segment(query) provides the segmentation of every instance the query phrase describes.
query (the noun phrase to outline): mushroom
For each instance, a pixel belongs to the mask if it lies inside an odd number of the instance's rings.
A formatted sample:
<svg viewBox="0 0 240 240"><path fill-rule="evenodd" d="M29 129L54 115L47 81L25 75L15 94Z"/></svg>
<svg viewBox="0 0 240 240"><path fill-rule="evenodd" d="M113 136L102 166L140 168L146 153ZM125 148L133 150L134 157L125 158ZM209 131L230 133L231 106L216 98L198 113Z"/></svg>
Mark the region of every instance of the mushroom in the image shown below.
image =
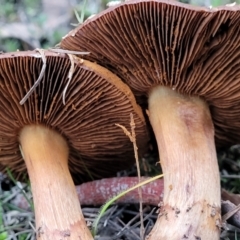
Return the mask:
<svg viewBox="0 0 240 240"><path fill-rule="evenodd" d="M157 142L160 155L160 161L164 175L164 198L156 224L149 236L148 240L208 239L215 240L219 239L221 222L220 209L220 185L218 165L215 146L220 147L239 142L240 138L240 124L238 120L240 113L240 15L240 6L225 6L212 9L192 6L174 1L135 1L130 1L111 7L80 25L64 37L60 44L61 48L70 50L89 51L87 58L109 69L116 74L130 86L138 101L144 108L148 105L148 114Z"/></svg>
<svg viewBox="0 0 240 240"><path fill-rule="evenodd" d="M22 106L19 102L34 84L40 73L42 66L42 61L38 52L34 51L0 54L0 172L9 167L18 179L23 177L28 172L32 188L35 212L37 239L68 239L74 240L79 239L86 240L93 239L88 229L81 211L78 198L70 172L76 183L82 182L86 175L96 178L113 175L116 171L126 168L134 163L134 156L133 147L129 139L119 127L114 124L118 123L125 126L129 130L130 114L133 114L136 126L137 143L141 152L145 151L148 139L145 122L141 109L136 103L135 99L129 87L125 84L115 75L97 64L86 61L81 61L76 57L72 58L75 68L69 85L65 94L66 104L62 103L62 95L68 82L69 70L72 66L67 55L44 51L46 62L46 68L41 82Z"/></svg>

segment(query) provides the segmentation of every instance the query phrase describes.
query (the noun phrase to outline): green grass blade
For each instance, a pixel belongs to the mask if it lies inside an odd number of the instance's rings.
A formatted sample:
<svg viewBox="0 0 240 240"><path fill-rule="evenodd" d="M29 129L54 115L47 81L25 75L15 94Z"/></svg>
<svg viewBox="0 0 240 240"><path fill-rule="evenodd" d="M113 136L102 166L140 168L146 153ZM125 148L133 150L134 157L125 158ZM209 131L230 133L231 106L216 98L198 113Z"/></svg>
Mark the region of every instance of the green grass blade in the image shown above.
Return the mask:
<svg viewBox="0 0 240 240"><path fill-rule="evenodd" d="M34 207L33 203L27 196L25 192L26 191L24 191L20 188L22 194L23 194L30 206L32 211L34 211ZM14 178L9 168L7 168L7 173L9 177L14 183L17 187L18 186L17 183L16 179Z"/></svg>
<svg viewBox="0 0 240 240"><path fill-rule="evenodd" d="M75 8L74 10L75 16L78 22L78 24L82 24L84 20L85 13L87 0L84 0L82 9L81 10L81 16L79 16L79 14Z"/></svg>
<svg viewBox="0 0 240 240"><path fill-rule="evenodd" d="M94 222L93 223L92 228L92 232L93 236L95 236L97 232L97 226L99 222L99 221L110 205L112 204L118 199L128 193L132 191L133 190L137 189L137 188L152 182L164 176L161 174L144 181L132 187L125 191L110 199L108 202L103 205L100 211L98 216Z"/></svg>
<svg viewBox="0 0 240 240"><path fill-rule="evenodd" d="M8 239L8 235L7 230L6 232L3 224L3 212L2 203L0 200L0 240L4 240Z"/></svg>

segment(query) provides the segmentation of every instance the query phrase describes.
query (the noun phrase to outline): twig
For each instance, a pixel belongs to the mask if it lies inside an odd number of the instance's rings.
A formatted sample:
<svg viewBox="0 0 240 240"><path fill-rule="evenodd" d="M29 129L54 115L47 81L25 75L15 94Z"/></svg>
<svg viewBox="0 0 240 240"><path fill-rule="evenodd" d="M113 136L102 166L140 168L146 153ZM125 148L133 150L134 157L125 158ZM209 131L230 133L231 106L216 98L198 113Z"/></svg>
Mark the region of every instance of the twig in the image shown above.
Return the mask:
<svg viewBox="0 0 240 240"><path fill-rule="evenodd" d="M98 206L102 205L110 199L138 184L138 177L117 177L115 178L110 178L92 181L76 186L76 190L80 201L83 206L91 205ZM157 179L143 186L142 187L143 204L157 206L162 199L163 187L163 179ZM116 203L123 204L135 204L139 203L139 196L137 190L132 190L132 191L124 195L116 201ZM14 205L20 208L24 209L28 209L29 205L27 201L23 195L19 194L18 196L11 201ZM150 179L149 177L141 177L141 182Z"/></svg>

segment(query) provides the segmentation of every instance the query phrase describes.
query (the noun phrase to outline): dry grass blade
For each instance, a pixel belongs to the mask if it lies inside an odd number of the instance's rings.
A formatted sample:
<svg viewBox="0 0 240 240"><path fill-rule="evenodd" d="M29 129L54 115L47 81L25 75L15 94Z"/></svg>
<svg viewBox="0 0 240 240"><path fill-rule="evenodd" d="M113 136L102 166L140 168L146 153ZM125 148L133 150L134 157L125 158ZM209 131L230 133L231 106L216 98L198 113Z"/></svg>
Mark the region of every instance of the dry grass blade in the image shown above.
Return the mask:
<svg viewBox="0 0 240 240"><path fill-rule="evenodd" d="M63 102L64 106L66 104L65 101L65 97L67 89L70 83L75 69L74 68L74 59L72 54L67 54L69 57L71 64L71 65L68 75L68 79L69 79L65 88L64 87L62 98L63 98Z"/></svg>
<svg viewBox="0 0 240 240"><path fill-rule="evenodd" d="M137 170L138 176L138 181L140 184L141 180L141 176L139 163L138 154L138 150L136 142L135 125L135 124L132 112L130 115L130 119L131 133L123 126L119 124L115 124L118 126L122 128L124 132L129 138L132 143L133 143L134 153L136 161ZM140 229L140 239L143 240L144 238L144 232L143 215L143 204L142 195L142 191L141 187L138 188L139 198L139 209L141 226Z"/></svg>
<svg viewBox="0 0 240 240"><path fill-rule="evenodd" d="M20 101L20 105L23 105L32 93L40 83L44 75L46 67L46 58L43 49L35 49L40 53L43 63L43 65L40 74L38 78L34 84L31 88L26 94L22 100ZM63 102L64 106L66 104L65 99L66 92L69 85L71 81L74 71L74 56L71 54L66 52L72 52L70 51L65 51L64 49L64 53L66 53L69 57L71 64L71 65L68 76L69 81L64 89L62 97L63 98ZM55 52L61 52L62 49L54 49L56 50L60 50L60 51L54 51ZM73 51L74 55L75 54L77 53ZM53 49L51 49L52 51L54 50ZM83 61L82 58L81 61Z"/></svg>
<svg viewBox="0 0 240 240"><path fill-rule="evenodd" d="M40 83L44 75L46 67L46 58L44 52L44 50L42 49L35 49L40 53L43 63L43 64L40 74L38 78L34 84L24 97L20 102L20 105L23 105L32 93Z"/></svg>
<svg viewBox="0 0 240 240"><path fill-rule="evenodd" d="M77 55L86 55L90 54L90 52L86 52L76 51L67 50L56 48L51 48L47 50L58 53L72 54Z"/></svg>

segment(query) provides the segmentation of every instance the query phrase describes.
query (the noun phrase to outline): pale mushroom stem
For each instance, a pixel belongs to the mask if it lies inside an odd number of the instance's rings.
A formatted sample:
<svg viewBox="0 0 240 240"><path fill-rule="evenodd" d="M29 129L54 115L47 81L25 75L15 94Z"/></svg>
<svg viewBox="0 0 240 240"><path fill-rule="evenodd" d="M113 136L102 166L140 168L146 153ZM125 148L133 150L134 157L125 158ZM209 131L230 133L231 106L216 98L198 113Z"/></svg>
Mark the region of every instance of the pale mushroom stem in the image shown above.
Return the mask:
<svg viewBox="0 0 240 240"><path fill-rule="evenodd" d="M93 239L84 219L79 202L75 187L68 168L68 147L66 142L61 135L50 129L40 125L25 126L20 134L19 140L21 145L22 154L26 163L32 189L34 203L36 224L36 229L37 239L46 240L64 239L73 240L79 239L84 240L88 240Z"/></svg>
<svg viewBox="0 0 240 240"><path fill-rule="evenodd" d="M201 98L182 95L169 88L161 86L157 86L150 92L149 99L149 116L157 141L160 154L160 161L164 175L164 196L162 205L158 219L154 227L149 236L148 240L160 240L199 239L219 240L221 218L220 211L220 180L214 140L214 129L209 109L206 103Z"/></svg>

